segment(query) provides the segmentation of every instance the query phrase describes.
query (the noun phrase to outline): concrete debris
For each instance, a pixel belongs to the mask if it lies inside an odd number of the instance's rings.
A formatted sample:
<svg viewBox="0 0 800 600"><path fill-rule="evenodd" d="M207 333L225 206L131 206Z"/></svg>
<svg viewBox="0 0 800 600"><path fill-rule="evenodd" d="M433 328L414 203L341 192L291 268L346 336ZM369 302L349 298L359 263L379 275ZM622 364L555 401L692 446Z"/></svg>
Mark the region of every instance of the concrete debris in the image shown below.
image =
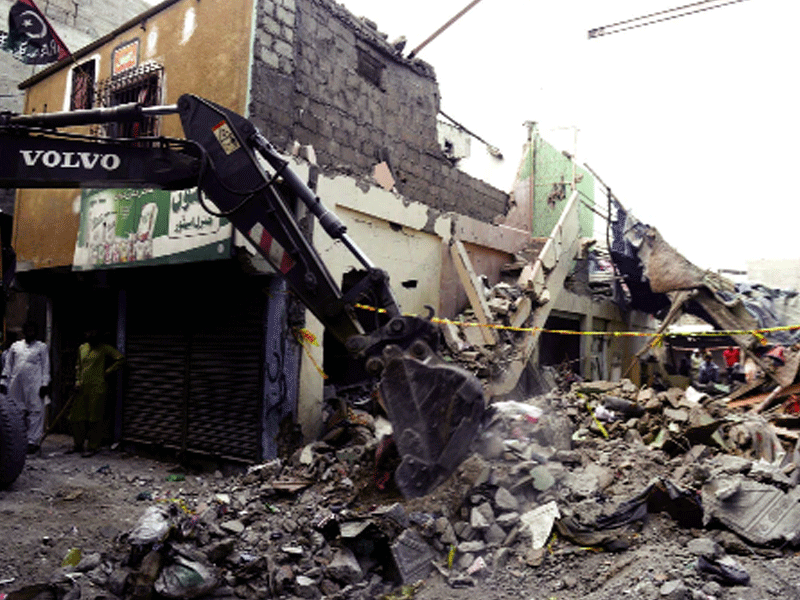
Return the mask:
<svg viewBox="0 0 800 600"><path fill-rule="evenodd" d="M363 571L351 550L345 547L338 550L329 564L327 568L327 573L333 579L345 583L358 583L363 577Z"/></svg>
<svg viewBox="0 0 800 600"><path fill-rule="evenodd" d="M212 594L216 598L325 598L347 600L399 597L422 580L437 580L452 588L473 587L500 572L519 580L532 570L546 569L593 549L613 552L604 568L610 573L637 570L633 565L647 519L669 519L681 532L681 570L650 574L628 593L655 598L721 598L719 586L745 586L750 581L747 566L729 555L788 551L800 547L800 490L796 489L800 456L794 442L776 432L775 415L795 415L792 403L759 415L747 413L748 406L732 407L722 398L689 388L641 389L628 380L558 383L562 385L525 400L500 400L491 405L475 452L443 484L424 497L402 500L390 476L398 459L391 451L390 433L377 411L351 407L341 411L340 398L333 402L323 439L296 449L292 455L253 467L234 477L216 479L209 493L175 498L144 508L136 526L116 540L123 554L84 549L84 559L61 568L75 578L79 572L118 598L145 600L155 593L167 598L192 598ZM570 581L564 574L549 595L581 585L579 572ZM471 358L479 370L490 363L485 348ZM503 310L513 313L514 291L504 289ZM365 391L358 406L366 407L372 396Z"/></svg>
<svg viewBox="0 0 800 600"><path fill-rule="evenodd" d="M759 545L779 544L788 543L795 547L800 541L800 509L798 490L794 489L789 492L785 492L778 488L738 476L733 479L719 479L710 481L703 486L702 491L705 524L709 524L712 520L716 520L750 542Z"/></svg>
<svg viewBox="0 0 800 600"><path fill-rule="evenodd" d="M432 562L435 556L433 551L420 534L413 530L405 530L392 545L391 550L402 583L412 584L426 577L432 568Z"/></svg>
<svg viewBox="0 0 800 600"><path fill-rule="evenodd" d="M544 547L550 535L555 520L561 516L555 501L552 501L527 512L520 517L520 521L530 530L531 536L532 547L535 551Z"/></svg>

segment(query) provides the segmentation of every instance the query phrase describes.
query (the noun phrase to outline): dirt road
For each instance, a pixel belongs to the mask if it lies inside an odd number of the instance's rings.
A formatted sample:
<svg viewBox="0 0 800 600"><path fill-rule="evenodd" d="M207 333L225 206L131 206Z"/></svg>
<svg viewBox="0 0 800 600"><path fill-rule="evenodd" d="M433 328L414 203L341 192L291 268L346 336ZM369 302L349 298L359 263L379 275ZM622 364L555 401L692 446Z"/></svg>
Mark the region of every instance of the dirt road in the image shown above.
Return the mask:
<svg viewBox="0 0 800 600"><path fill-rule="evenodd" d="M45 440L40 454L28 457L25 468L18 479L9 489L0 491L0 513L2 517L2 542L0 546L0 592L8 592L21 586L49 581L71 548L79 548L83 554L106 552L113 548L116 537L133 526L150 499L192 495L208 489L210 476L189 476L181 481L168 481L185 473L179 466L105 449L89 459L76 454L66 454L72 443L68 436L54 435Z"/></svg>

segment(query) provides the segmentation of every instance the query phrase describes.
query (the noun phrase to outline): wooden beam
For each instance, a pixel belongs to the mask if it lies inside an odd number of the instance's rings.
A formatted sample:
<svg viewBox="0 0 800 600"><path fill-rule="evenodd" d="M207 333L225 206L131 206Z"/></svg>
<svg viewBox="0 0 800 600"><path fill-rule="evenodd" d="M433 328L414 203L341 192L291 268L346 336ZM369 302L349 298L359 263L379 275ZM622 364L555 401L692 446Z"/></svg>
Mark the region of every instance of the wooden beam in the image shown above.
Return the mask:
<svg viewBox="0 0 800 600"><path fill-rule="evenodd" d="M478 322L484 325L490 324L490 312L483 293L482 285L473 269L471 261L462 242L456 238L450 245L451 255L459 277L469 300ZM479 327L480 331L486 345L496 345L498 340L496 331L485 327Z"/></svg>
<svg viewBox="0 0 800 600"><path fill-rule="evenodd" d="M519 357L508 365L500 379L489 386L487 390L490 397L499 397L508 394L516 387L532 356L540 336L539 328L543 328L552 309L563 287L564 281L580 248L577 192L573 192L565 207L549 241L558 250L557 259L552 269L547 273L541 300L547 300L532 311L532 318L530 326L533 330L518 347ZM542 272L542 261L537 259L534 263L537 271Z"/></svg>

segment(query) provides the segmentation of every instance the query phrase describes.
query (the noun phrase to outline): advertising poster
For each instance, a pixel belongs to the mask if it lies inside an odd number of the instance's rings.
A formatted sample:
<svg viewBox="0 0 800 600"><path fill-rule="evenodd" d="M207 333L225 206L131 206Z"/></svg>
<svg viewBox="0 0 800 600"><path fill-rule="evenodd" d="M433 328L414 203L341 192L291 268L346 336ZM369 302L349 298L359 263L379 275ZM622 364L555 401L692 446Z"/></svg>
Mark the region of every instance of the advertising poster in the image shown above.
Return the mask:
<svg viewBox="0 0 800 600"><path fill-rule="evenodd" d="M80 201L80 227L73 260L74 270L84 270L192 262L228 258L231 253L232 226L227 219L216 217L204 210L199 201L195 189L174 191L143 189L106 189L102 190L82 190Z"/></svg>

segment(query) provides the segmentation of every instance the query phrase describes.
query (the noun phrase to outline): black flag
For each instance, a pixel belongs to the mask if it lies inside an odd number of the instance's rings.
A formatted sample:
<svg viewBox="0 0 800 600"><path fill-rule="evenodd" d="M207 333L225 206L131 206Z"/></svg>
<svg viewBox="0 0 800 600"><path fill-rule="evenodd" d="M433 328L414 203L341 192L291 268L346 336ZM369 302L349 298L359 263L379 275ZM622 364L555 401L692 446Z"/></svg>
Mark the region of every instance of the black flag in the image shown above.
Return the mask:
<svg viewBox="0 0 800 600"><path fill-rule="evenodd" d="M11 53L19 60L27 64L49 64L70 56L70 52L44 16L32 0L17 0L12 6L9 12L8 22L9 30L2 48Z"/></svg>

